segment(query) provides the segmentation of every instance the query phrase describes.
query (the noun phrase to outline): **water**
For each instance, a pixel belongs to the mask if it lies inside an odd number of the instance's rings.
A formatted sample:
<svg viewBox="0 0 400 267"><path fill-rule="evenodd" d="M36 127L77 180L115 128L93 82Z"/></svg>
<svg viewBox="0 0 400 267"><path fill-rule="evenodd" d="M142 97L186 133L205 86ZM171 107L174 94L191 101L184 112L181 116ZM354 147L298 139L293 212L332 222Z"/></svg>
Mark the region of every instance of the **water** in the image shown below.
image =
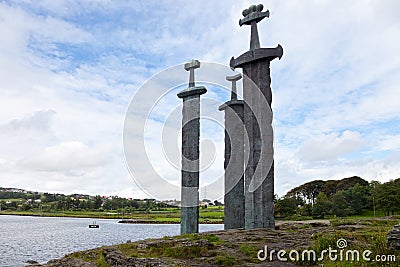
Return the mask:
<svg viewBox="0 0 400 267"><path fill-rule="evenodd" d="M89 229L88 225L92 223L93 219L31 217L23 216L10 216L2 215L0 218L0 266L3 267L25 266L27 260L32 260L43 263L55 258L59 258L69 253L93 248L105 245L110 245L143 239L177 235L179 234L179 225L173 224L117 224L118 220L112 220L100 219L95 222L101 226L97 229ZM215 225L200 225L200 231L203 232L223 229L223 225Z"/></svg>

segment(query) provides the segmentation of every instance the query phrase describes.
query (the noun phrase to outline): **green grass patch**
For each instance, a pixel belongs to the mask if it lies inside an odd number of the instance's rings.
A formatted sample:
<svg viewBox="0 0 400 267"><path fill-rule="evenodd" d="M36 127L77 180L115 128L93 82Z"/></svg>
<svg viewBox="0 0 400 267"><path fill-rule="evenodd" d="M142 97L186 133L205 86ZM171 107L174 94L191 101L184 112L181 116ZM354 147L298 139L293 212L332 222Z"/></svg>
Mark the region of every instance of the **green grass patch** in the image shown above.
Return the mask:
<svg viewBox="0 0 400 267"><path fill-rule="evenodd" d="M236 258L232 256L218 255L220 256L216 256L214 260L214 263L220 266L233 266L237 264L238 262L237 258Z"/></svg>
<svg viewBox="0 0 400 267"><path fill-rule="evenodd" d="M168 247L164 248L161 254L162 256L167 257L183 259L190 259L203 256L207 256L208 254L208 250L206 247L198 246L179 246L175 247Z"/></svg>
<svg viewBox="0 0 400 267"><path fill-rule="evenodd" d="M109 267L109 265L106 260L104 256L103 251L104 250L100 249L96 251L90 251L76 252L71 254L66 257L71 258L75 258L80 259L87 262L91 262L95 263L98 267Z"/></svg>
<svg viewBox="0 0 400 267"><path fill-rule="evenodd" d="M195 241L200 240L201 238L200 234L194 233L192 234L184 234L177 236L180 238L187 238L188 240Z"/></svg>
<svg viewBox="0 0 400 267"><path fill-rule="evenodd" d="M123 243L125 244L120 244L117 246L118 248L124 256L128 257L132 257L136 258L139 257L138 248L137 250L137 245L134 243Z"/></svg>
<svg viewBox="0 0 400 267"><path fill-rule="evenodd" d="M341 219L335 218L333 226L349 226L349 228L334 229L334 231L317 233L313 237L313 245L308 249L316 251L317 258L320 257L322 251L330 248L340 250L337 246L338 239L342 238L346 240L347 246L341 250L345 253L349 250L357 250L359 253L359 261L352 262L343 260L344 261L334 261L330 260L326 253L323 261L318 261L318 263L328 267L339 266L400 266L400 256L399 252L393 252L387 247L386 240L387 233L397 222L396 220L370 219L359 220L349 219ZM396 262L384 262L365 261L362 257L362 251L368 250L372 252L370 258L374 259L375 255L395 255L397 260ZM296 262L300 264L311 264L316 262ZM362 227L361 228L351 229L352 226Z"/></svg>
<svg viewBox="0 0 400 267"><path fill-rule="evenodd" d="M217 236L213 234L208 234L210 235L206 235L204 238L208 241L214 245L218 245L226 243Z"/></svg>
<svg viewBox="0 0 400 267"><path fill-rule="evenodd" d="M257 257L257 254L260 249L258 246L252 245L242 244L240 247L240 252L246 256L247 257L247 261L255 263L260 263L260 262Z"/></svg>

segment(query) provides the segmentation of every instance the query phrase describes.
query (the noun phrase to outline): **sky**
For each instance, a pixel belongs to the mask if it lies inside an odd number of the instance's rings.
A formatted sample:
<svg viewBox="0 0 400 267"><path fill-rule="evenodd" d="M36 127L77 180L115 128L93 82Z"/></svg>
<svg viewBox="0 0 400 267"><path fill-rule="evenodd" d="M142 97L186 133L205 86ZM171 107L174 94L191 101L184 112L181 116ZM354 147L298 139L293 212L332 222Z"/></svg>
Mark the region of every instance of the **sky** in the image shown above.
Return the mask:
<svg viewBox="0 0 400 267"><path fill-rule="evenodd" d="M123 1L100 0L74 1L70 0L0 1L0 187L12 187L43 192L75 193L109 195L138 198L151 197L162 199L179 198L180 170L180 143L181 101L175 94L185 88L188 76L182 65L192 58L199 59L203 66L196 71L196 79L208 89L201 102L201 155L200 198L222 199L223 191L223 115L217 107L229 98L229 85L224 76L240 73L240 68L234 72L227 67L232 56L237 57L249 49L250 28L238 25L242 10L259 2L243 1ZM400 45L400 2L396 0L308 0L262 1L271 16L258 23L261 47L275 47L280 43L285 51L282 59L271 61L271 71L273 96L275 167L275 193L281 196L294 187L315 179L339 179L356 175L370 181L375 180L383 182L400 177L400 57L398 53Z"/></svg>

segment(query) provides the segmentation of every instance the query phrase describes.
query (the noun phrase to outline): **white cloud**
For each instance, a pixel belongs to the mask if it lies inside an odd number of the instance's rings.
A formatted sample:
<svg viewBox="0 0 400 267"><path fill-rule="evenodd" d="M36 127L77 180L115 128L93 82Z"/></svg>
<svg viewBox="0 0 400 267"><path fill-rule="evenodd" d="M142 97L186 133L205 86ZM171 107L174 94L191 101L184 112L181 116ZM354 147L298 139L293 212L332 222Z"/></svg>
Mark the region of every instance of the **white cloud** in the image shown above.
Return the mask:
<svg viewBox="0 0 400 267"><path fill-rule="evenodd" d="M208 2L169 1L165 2L113 1L26 1L22 2L1 2L0 7L0 126L0 160L1 184L31 189L70 192L78 190L90 193L141 194L128 175L122 153L122 132L125 114L130 100L141 84L153 74L167 67L195 58L227 64L232 55L236 57L248 49L250 30L247 26L239 27L238 22L242 10L254 2L249 1L234 3L228 1ZM399 0L322 1L306 1L289 0L268 3L272 16L258 24L262 47L274 47L279 43L284 47L284 57L271 63L276 145L276 193L282 194L291 187L315 178L324 179L338 178L351 175L360 175L368 179L388 179L400 176L398 163L399 109L400 58L396 56L400 42ZM165 88L187 82L187 73L183 70L170 76L167 81L154 81L151 86ZM217 81L229 87L222 72L209 73L202 66L196 79ZM157 112L164 115L173 110L180 101L174 96L165 100ZM149 86L137 108L141 108L158 93ZM201 133L209 139L218 132L211 124L203 124L208 127ZM158 156L161 165L157 167L171 177L175 176ZM205 181L219 174L219 168L209 168ZM214 142L217 152L224 150L220 136ZM207 104L202 110L204 115L211 114L215 107ZM207 97L221 100L222 95L209 90ZM214 164L222 166L222 153L218 153ZM157 146L159 135L154 134L150 147ZM150 177L144 168L142 177Z"/></svg>
<svg viewBox="0 0 400 267"><path fill-rule="evenodd" d="M308 140L302 144L298 152L298 156L301 160L306 161L325 161L338 159L340 156L344 156L347 154L355 152L362 146L364 142L361 137L359 133L350 131L346 131L339 136L337 133L332 133L328 135L324 135L318 136Z"/></svg>
<svg viewBox="0 0 400 267"><path fill-rule="evenodd" d="M101 151L101 149L91 149L86 145L78 141L73 141L69 142L65 142L52 146L47 147L43 150L29 156L22 160L20 164L24 167L35 170L44 171L67 172L83 170L89 167L94 167L102 165L106 161L105 156L108 151Z"/></svg>

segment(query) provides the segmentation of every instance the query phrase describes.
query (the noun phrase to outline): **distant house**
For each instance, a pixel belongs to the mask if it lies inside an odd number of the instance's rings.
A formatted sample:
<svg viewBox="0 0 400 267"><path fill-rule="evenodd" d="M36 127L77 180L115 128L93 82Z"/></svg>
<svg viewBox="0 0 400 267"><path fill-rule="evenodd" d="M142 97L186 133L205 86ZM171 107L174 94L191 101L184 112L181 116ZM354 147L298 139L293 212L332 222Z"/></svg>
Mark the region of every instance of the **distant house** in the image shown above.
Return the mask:
<svg viewBox="0 0 400 267"><path fill-rule="evenodd" d="M164 203L171 206L176 206L180 207L180 201L178 201L175 199L173 200L169 200L161 201Z"/></svg>
<svg viewBox="0 0 400 267"><path fill-rule="evenodd" d="M210 204L210 202L204 201L200 201L199 204L200 207L207 208Z"/></svg>

